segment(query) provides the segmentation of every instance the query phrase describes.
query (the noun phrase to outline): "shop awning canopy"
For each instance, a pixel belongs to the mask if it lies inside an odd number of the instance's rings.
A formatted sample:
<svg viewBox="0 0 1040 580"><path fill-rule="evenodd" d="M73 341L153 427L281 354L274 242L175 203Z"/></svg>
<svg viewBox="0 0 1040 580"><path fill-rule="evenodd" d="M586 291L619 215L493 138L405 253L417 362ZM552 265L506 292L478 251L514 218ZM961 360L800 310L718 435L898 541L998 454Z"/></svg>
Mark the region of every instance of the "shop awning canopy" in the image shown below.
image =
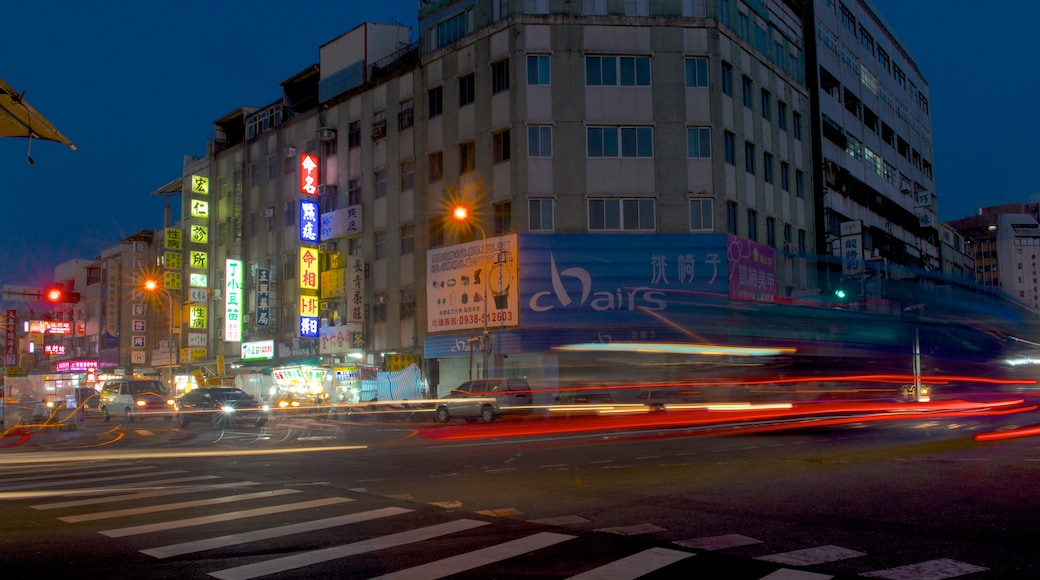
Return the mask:
<svg viewBox="0 0 1040 580"><path fill-rule="evenodd" d="M2 79L0 79L0 137L16 137L47 140L65 144L73 150L78 150L76 146L66 137L59 132L51 123L37 111L16 91Z"/></svg>

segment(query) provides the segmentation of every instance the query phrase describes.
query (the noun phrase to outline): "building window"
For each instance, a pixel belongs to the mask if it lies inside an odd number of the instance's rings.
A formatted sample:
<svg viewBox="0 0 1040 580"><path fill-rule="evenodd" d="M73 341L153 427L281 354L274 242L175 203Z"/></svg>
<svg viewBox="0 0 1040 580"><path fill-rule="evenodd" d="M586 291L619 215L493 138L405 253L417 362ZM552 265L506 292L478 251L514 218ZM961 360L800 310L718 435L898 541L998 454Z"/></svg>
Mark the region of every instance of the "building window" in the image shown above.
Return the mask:
<svg viewBox="0 0 1040 580"><path fill-rule="evenodd" d="M361 179L358 177L348 179L348 184L347 201L348 205L357 205L361 204Z"/></svg>
<svg viewBox="0 0 1040 580"><path fill-rule="evenodd" d="M510 133L509 129L497 132L492 135L493 145L493 163L499 163L511 159Z"/></svg>
<svg viewBox="0 0 1040 580"><path fill-rule="evenodd" d="M493 222L492 227L493 235L500 235L505 233L509 233L512 229L511 217L511 202L508 201L504 202L493 204Z"/></svg>
<svg viewBox="0 0 1040 580"><path fill-rule="evenodd" d="M554 203L554 199L529 199L529 231L552 231L554 227L553 211Z"/></svg>
<svg viewBox="0 0 1040 580"><path fill-rule="evenodd" d="M294 200L288 200L284 202L283 221L283 226L293 226L296 222L296 215L298 210L296 206L298 202Z"/></svg>
<svg viewBox="0 0 1040 580"><path fill-rule="evenodd" d="M755 210L747 209L748 233L748 239L752 241L758 241L757 232L757 213Z"/></svg>
<svg viewBox="0 0 1040 580"><path fill-rule="evenodd" d="M787 131L787 105L782 101L777 100L777 121L779 130Z"/></svg>
<svg viewBox="0 0 1040 580"><path fill-rule="evenodd" d="M444 218L435 218L427 221L427 231L429 247L433 248L442 247L444 244Z"/></svg>
<svg viewBox="0 0 1040 580"><path fill-rule="evenodd" d="M348 145L348 149L360 147L360 136L361 134L360 121L351 121L348 126L348 133L347 137Z"/></svg>
<svg viewBox="0 0 1040 580"><path fill-rule="evenodd" d="M807 234L805 230L799 229L797 234L798 240L798 253L804 256L807 252Z"/></svg>
<svg viewBox="0 0 1040 580"><path fill-rule="evenodd" d="M763 154L763 170L764 180L770 184L774 183L774 172L773 168L774 162L774 158L772 154L765 152Z"/></svg>
<svg viewBox="0 0 1040 580"><path fill-rule="evenodd" d="M765 90L761 90L761 110L762 118L767 121L771 121L771 112L770 93Z"/></svg>
<svg viewBox="0 0 1040 580"><path fill-rule="evenodd" d="M374 233L374 259L379 260L386 259L388 254L388 249L387 232L384 231Z"/></svg>
<svg viewBox="0 0 1040 580"><path fill-rule="evenodd" d="M733 70L731 64L722 61L721 70L722 93L726 95L732 97L732 74Z"/></svg>
<svg viewBox="0 0 1040 580"><path fill-rule="evenodd" d="M401 314L400 316L402 320L410 319L414 319L417 311L416 301L414 295L414 287L412 288L402 289Z"/></svg>
<svg viewBox="0 0 1040 580"><path fill-rule="evenodd" d="M724 134L724 146L725 162L729 165L735 165L735 135L727 130Z"/></svg>
<svg viewBox="0 0 1040 580"><path fill-rule="evenodd" d="M295 279L295 265L299 257L297 252L287 252L283 254L282 265L282 279Z"/></svg>
<svg viewBox="0 0 1040 580"><path fill-rule="evenodd" d="M409 127L413 126L414 122L414 99L409 99L401 103L398 115L398 130L402 130Z"/></svg>
<svg viewBox="0 0 1040 580"><path fill-rule="evenodd" d="M796 171L795 179L796 183L796 196L801 199L804 198L804 172L800 171Z"/></svg>
<svg viewBox="0 0 1040 580"><path fill-rule="evenodd" d="M428 155L429 165L429 182L432 183L440 182L443 178L443 152L437 151Z"/></svg>
<svg viewBox="0 0 1040 580"><path fill-rule="evenodd" d="M729 201L731 202L727 202L727 232L736 235L737 233L737 206L736 202Z"/></svg>
<svg viewBox="0 0 1040 580"><path fill-rule="evenodd" d="M587 149L589 157L653 157L653 132L651 127L588 127L587 132Z"/></svg>
<svg viewBox="0 0 1040 580"><path fill-rule="evenodd" d="M586 57L586 86L651 86L650 57L606 56L596 56L594 57Z"/></svg>
<svg viewBox="0 0 1040 580"><path fill-rule="evenodd" d="M277 157L272 157L267 160L267 177L269 181L276 179L279 173L278 170L278 161Z"/></svg>
<svg viewBox="0 0 1040 580"><path fill-rule="evenodd" d="M789 192L789 164L785 162L780 162L780 183L782 191Z"/></svg>
<svg viewBox="0 0 1040 580"><path fill-rule="evenodd" d="M625 0L625 14L629 16L649 16L649 0Z"/></svg>
<svg viewBox="0 0 1040 580"><path fill-rule="evenodd" d="M708 87L708 60L705 58L685 58L685 79L686 87L695 88L699 88Z"/></svg>
<svg viewBox="0 0 1040 580"><path fill-rule="evenodd" d="M469 11L463 11L441 22L436 25L436 36L437 48L443 47L463 37L467 34L467 22Z"/></svg>
<svg viewBox="0 0 1040 580"><path fill-rule="evenodd" d="M551 60L549 55L527 55L527 79L528 85L535 86L546 86L551 84L551 70L550 66Z"/></svg>
<svg viewBox="0 0 1040 580"><path fill-rule="evenodd" d="M410 161L401 164L401 191L408 191L414 189L414 162Z"/></svg>
<svg viewBox="0 0 1040 580"><path fill-rule="evenodd" d="M471 141L469 142L459 143L459 155L460 157L459 174L466 174L472 172L475 168L475 143Z"/></svg>
<svg viewBox="0 0 1040 580"><path fill-rule="evenodd" d="M385 301L386 297L385 293L380 295L376 296L377 299L375 303L371 305L371 315L373 323L384 323L387 321L388 309L388 305Z"/></svg>
<svg viewBox="0 0 1040 580"><path fill-rule="evenodd" d="M529 14L549 14L549 0L525 0L525 12Z"/></svg>
<svg viewBox="0 0 1040 580"><path fill-rule="evenodd" d="M372 134L372 138L375 139L386 137L386 111L384 110L373 113Z"/></svg>
<svg viewBox="0 0 1040 580"><path fill-rule="evenodd" d="M874 52L874 40L872 35L861 25L860 26L859 32L862 45L872 56Z"/></svg>
<svg viewBox="0 0 1040 580"><path fill-rule="evenodd" d="M443 110L443 102L442 87L436 87L428 91L428 117L433 118L442 114Z"/></svg>
<svg viewBox="0 0 1040 580"><path fill-rule="evenodd" d="M491 64L492 86L492 94L496 94L509 89L509 59L505 59Z"/></svg>
<svg viewBox="0 0 1040 580"><path fill-rule="evenodd" d="M747 173L753 175L755 174L755 163L754 159L755 147L751 142L745 142L745 168Z"/></svg>
<svg viewBox="0 0 1040 580"><path fill-rule="evenodd" d="M749 18L747 14L743 12L738 12L738 33L740 38L746 42L750 42L749 27Z"/></svg>
<svg viewBox="0 0 1040 580"><path fill-rule="evenodd" d="M687 129L688 158L711 158L710 135L710 128L704 127L692 127Z"/></svg>
<svg viewBox="0 0 1040 580"><path fill-rule="evenodd" d="M415 245L415 225L403 225L400 229L401 238L400 243L401 255L405 255L414 253Z"/></svg>
<svg viewBox="0 0 1040 580"><path fill-rule="evenodd" d="M856 35L856 20L851 11L842 4L840 4L839 7L841 23L850 31L851 31L854 38Z"/></svg>
<svg viewBox="0 0 1040 580"><path fill-rule="evenodd" d="M474 73L470 73L459 78L459 107L473 103L475 99L475 77Z"/></svg>
<svg viewBox="0 0 1040 580"><path fill-rule="evenodd" d="M606 15L607 13L606 0L582 0L582 13L585 15Z"/></svg>
<svg viewBox="0 0 1040 580"><path fill-rule="evenodd" d="M689 198L690 226L690 231L713 231L714 227L713 217L713 206L714 200L709 198Z"/></svg>
<svg viewBox="0 0 1040 580"><path fill-rule="evenodd" d="M528 151L529 157L552 157L552 126L528 126Z"/></svg>
<svg viewBox="0 0 1040 580"><path fill-rule="evenodd" d="M772 217L768 217L766 224L766 230L767 238L766 242L768 246L775 248L776 246L776 220Z"/></svg>
<svg viewBox="0 0 1040 580"><path fill-rule="evenodd" d="M378 199L386 197L387 193L387 172L386 169L374 172L374 183L373 188L374 198Z"/></svg>
<svg viewBox="0 0 1040 580"><path fill-rule="evenodd" d="M789 247L793 243L792 235L793 229L790 224L784 224L783 229L783 241L785 246Z"/></svg>
<svg viewBox="0 0 1040 580"><path fill-rule="evenodd" d="M891 73L891 66L890 59L886 51L885 51L879 47L877 51L878 61L881 69L883 69L887 72Z"/></svg>
<svg viewBox="0 0 1040 580"><path fill-rule="evenodd" d="M793 115L793 123L792 125L794 138L797 140L801 140L801 115L796 112Z"/></svg>
<svg viewBox="0 0 1040 580"><path fill-rule="evenodd" d="M653 231L655 227L655 200L648 198L594 198L588 200L589 231Z"/></svg>
<svg viewBox="0 0 1040 580"><path fill-rule="evenodd" d="M752 82L749 77L743 76L742 79L743 101L744 106L749 109L753 108L752 86Z"/></svg>

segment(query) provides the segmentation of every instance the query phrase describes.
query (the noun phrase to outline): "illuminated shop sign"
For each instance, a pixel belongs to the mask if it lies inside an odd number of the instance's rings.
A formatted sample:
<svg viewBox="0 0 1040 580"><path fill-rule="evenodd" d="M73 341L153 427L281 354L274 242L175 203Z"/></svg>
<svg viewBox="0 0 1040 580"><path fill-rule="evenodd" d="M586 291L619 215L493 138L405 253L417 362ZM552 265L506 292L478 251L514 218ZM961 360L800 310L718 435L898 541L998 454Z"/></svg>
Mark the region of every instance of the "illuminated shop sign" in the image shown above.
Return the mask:
<svg viewBox="0 0 1040 580"><path fill-rule="evenodd" d="M274 340L265 340L267 341L243 342L241 349L241 360L266 360L274 358Z"/></svg>
<svg viewBox="0 0 1040 580"><path fill-rule="evenodd" d="M299 207L299 237L301 241L310 242L315 243L319 241L319 206L316 201L308 200L301 200Z"/></svg>
<svg viewBox="0 0 1040 580"><path fill-rule="evenodd" d="M319 184L318 160L316 156L306 153L302 153L299 158L300 189L300 193L308 195L317 195L317 187Z"/></svg>
<svg viewBox="0 0 1040 580"><path fill-rule="evenodd" d="M225 342L240 342L242 335L241 321L242 287L242 261L229 259L226 262L225 305Z"/></svg>

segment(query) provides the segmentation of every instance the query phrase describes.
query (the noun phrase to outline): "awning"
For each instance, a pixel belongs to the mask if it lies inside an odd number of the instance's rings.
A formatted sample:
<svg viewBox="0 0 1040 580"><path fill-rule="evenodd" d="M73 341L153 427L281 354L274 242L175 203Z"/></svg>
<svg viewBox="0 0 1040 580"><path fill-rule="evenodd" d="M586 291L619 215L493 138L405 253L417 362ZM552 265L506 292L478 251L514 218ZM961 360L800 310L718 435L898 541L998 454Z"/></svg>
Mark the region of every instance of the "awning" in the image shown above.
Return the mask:
<svg viewBox="0 0 1040 580"><path fill-rule="evenodd" d="M63 135L44 117L23 99L21 95L0 78L0 137L14 137L42 139L64 144L77 151L77 147L67 138Z"/></svg>

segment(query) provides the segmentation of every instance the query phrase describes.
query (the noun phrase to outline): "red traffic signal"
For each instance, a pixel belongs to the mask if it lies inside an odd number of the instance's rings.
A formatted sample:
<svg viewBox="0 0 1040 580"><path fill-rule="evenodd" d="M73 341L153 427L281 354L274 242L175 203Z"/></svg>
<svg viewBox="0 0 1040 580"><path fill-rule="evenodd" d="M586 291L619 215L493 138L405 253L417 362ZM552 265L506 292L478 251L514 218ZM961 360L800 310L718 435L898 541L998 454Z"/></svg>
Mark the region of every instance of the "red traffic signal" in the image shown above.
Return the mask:
<svg viewBox="0 0 1040 580"><path fill-rule="evenodd" d="M53 304L66 303L75 303L79 302L80 294L75 292L66 292L63 287L59 285L55 285L45 289L43 293L43 298L48 302Z"/></svg>

